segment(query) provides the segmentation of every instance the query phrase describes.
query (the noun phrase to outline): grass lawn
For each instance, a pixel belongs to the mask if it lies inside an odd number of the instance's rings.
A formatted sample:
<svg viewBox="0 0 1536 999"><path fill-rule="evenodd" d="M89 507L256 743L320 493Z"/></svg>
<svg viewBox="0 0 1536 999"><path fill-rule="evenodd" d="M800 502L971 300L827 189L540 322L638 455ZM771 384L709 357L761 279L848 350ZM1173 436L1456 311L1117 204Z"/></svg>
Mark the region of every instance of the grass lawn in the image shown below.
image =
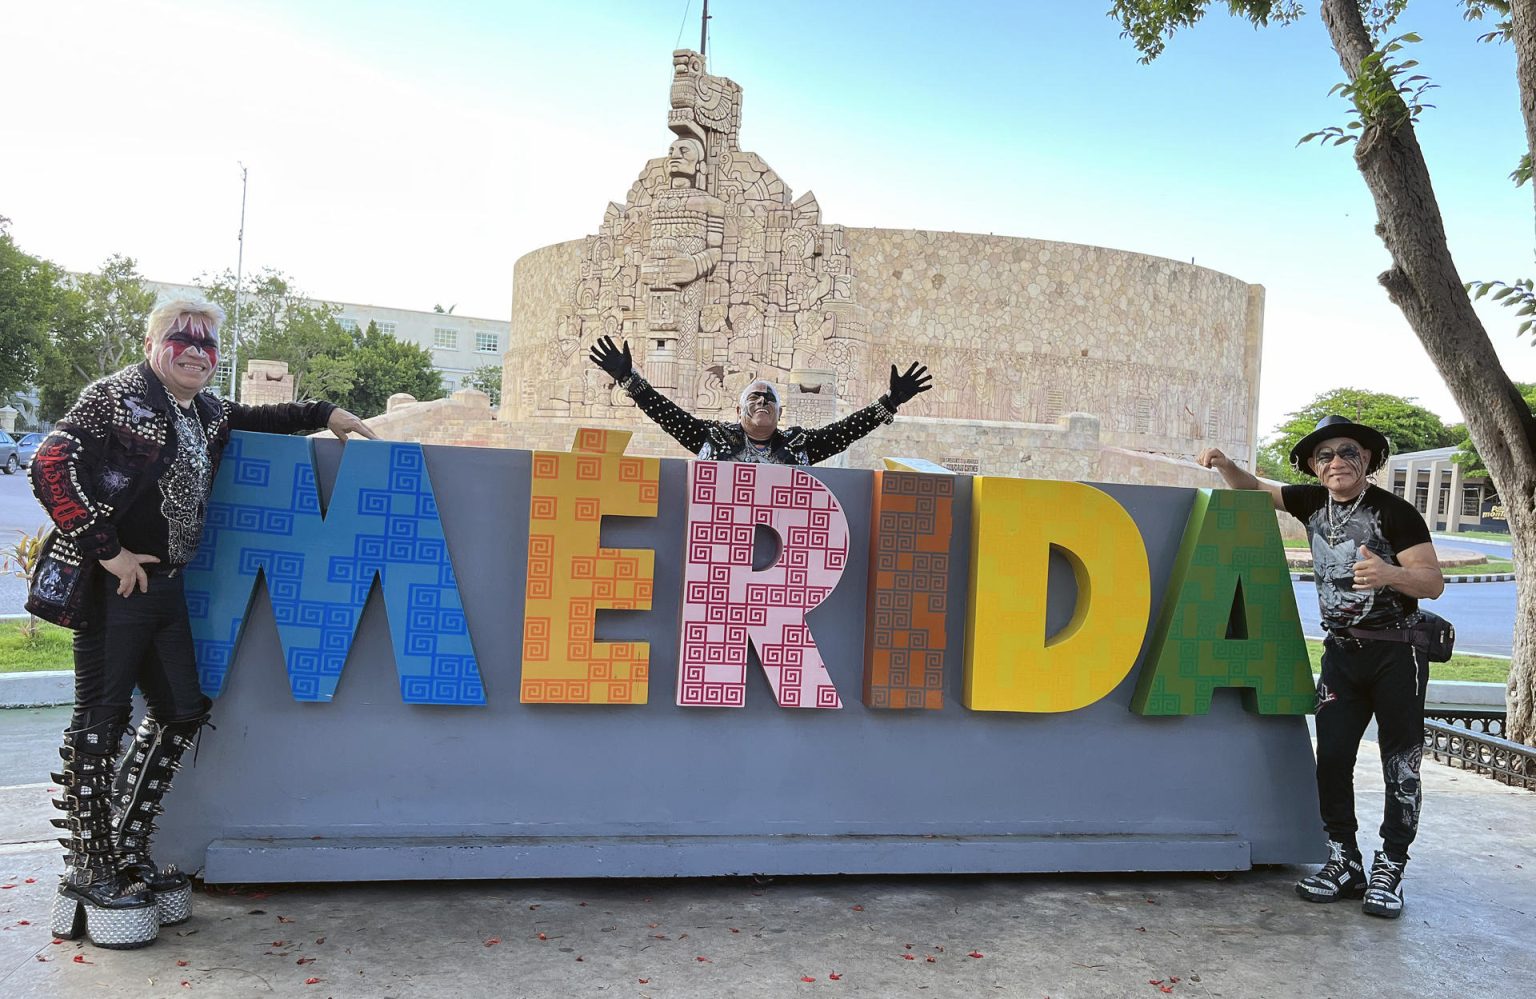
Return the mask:
<svg viewBox="0 0 1536 999"><path fill-rule="evenodd" d="M1437 680L1493 682L1507 683L1510 661L1492 658L1456 654L1448 663L1430 663L1430 679ZM1314 674L1320 673L1323 643L1319 641L1306 640Z"/></svg>
<svg viewBox="0 0 1536 999"><path fill-rule="evenodd" d="M1310 547L1308 540L1304 538L1295 539L1283 538L1283 544L1286 549L1306 549Z"/></svg>
<svg viewBox="0 0 1536 999"><path fill-rule="evenodd" d="M1500 542L1507 544L1512 543L1511 534L1485 531L1459 531L1449 537L1464 537L1472 539Z"/></svg>
<svg viewBox="0 0 1536 999"><path fill-rule="evenodd" d="M1513 572L1513 563L1506 560L1495 560L1491 559L1484 563L1471 565L1443 567L1442 571L1443 575L1452 575L1508 573Z"/></svg>
<svg viewBox="0 0 1536 999"><path fill-rule="evenodd" d="M7 673L49 670L67 670L73 668L72 647L72 632L48 623L40 623L36 637L30 641L22 637L20 630L25 621L2 621L0 625L0 673Z"/></svg>

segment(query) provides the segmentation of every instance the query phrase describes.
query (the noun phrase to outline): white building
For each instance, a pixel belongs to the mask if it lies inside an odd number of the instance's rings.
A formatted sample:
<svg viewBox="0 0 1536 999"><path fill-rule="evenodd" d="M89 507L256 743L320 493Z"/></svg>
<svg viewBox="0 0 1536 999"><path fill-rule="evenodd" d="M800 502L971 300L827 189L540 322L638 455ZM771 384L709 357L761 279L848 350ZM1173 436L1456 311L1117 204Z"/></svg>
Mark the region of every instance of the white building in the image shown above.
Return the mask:
<svg viewBox="0 0 1536 999"><path fill-rule="evenodd" d="M508 345L509 321L351 303L327 302L341 308L338 318L342 325L353 331L365 330L370 322L375 323L380 331L427 349L432 354L434 367L442 373L445 395L464 387L464 381L474 369L489 364L501 368L502 356ZM144 284L155 292L158 303L181 298L201 299L207 295L199 286L146 280ZM221 386L229 385L228 357L221 360L221 370L214 384ZM325 300L310 299L313 305Z"/></svg>
<svg viewBox="0 0 1536 999"><path fill-rule="evenodd" d="M1408 500L1424 518L1431 531L1453 533L1463 530L1508 531L1502 504L1490 479L1483 472L1471 477L1464 476L1463 467L1452 460L1459 449L1453 446L1389 456L1377 480L1397 495Z"/></svg>

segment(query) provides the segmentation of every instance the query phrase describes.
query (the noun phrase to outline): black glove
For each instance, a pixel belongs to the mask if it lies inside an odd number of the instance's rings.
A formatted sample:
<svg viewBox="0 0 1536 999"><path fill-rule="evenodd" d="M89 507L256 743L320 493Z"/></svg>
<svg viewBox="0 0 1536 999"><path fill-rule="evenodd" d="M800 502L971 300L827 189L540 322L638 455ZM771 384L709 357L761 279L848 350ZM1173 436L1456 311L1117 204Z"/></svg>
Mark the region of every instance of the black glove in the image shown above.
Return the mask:
<svg viewBox="0 0 1536 999"><path fill-rule="evenodd" d="M895 365L891 365L889 399L896 406L903 405L919 394L931 389L932 376L928 374L926 367L913 362L904 374L899 374Z"/></svg>
<svg viewBox="0 0 1536 999"><path fill-rule="evenodd" d="M622 353L615 345L611 337L605 335L597 340L589 352L589 357L592 362L603 370L617 383L625 381L633 371L633 364L630 349L626 340L622 345Z"/></svg>

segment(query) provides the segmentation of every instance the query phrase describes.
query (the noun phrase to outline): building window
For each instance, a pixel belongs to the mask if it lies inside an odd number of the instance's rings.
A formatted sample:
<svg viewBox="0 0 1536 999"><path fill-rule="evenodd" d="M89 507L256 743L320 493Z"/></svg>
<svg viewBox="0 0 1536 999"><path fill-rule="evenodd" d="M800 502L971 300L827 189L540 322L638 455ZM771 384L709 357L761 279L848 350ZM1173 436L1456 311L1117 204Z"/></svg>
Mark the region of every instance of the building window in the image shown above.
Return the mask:
<svg viewBox="0 0 1536 999"><path fill-rule="evenodd" d="M1415 496L1415 507L1421 513L1427 512L1428 496L1428 485L1420 485L1416 487Z"/></svg>
<svg viewBox="0 0 1536 999"><path fill-rule="evenodd" d="M356 335L359 331L359 325L358 321L352 318L342 317L338 319L339 325L348 332Z"/></svg>
<svg viewBox="0 0 1536 999"><path fill-rule="evenodd" d="M980 473L979 461L972 459L949 457L940 462L943 466L953 472L960 474L976 475Z"/></svg>
<svg viewBox="0 0 1536 999"><path fill-rule="evenodd" d="M1440 487L1437 500L1437 515L1445 515L1449 506L1450 489L1448 485Z"/></svg>
<svg viewBox="0 0 1536 999"><path fill-rule="evenodd" d="M374 325L379 333L393 337L396 333L397 324L393 322L383 321L375 321Z"/></svg>
<svg viewBox="0 0 1536 999"><path fill-rule="evenodd" d="M433 328L433 347L437 349L454 350L458 349L457 329L448 328Z"/></svg>
<svg viewBox="0 0 1536 999"><path fill-rule="evenodd" d="M475 337L476 352L485 353L499 353L499 334L492 332L476 332Z"/></svg>
<svg viewBox="0 0 1536 999"><path fill-rule="evenodd" d="M1463 489L1462 506L1461 510L1462 516L1471 517L1480 517L1480 489L1475 486Z"/></svg>

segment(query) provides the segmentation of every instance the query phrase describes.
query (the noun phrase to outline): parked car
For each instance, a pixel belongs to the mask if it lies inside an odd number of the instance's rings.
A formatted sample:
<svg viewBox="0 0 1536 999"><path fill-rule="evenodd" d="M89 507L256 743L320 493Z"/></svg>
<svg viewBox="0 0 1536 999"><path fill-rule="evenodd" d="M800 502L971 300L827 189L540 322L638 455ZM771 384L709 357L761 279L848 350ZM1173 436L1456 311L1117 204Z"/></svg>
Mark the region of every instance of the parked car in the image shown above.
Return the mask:
<svg viewBox="0 0 1536 999"><path fill-rule="evenodd" d="M8 433L0 430L0 471L7 475L15 474L23 466L19 456L19 448L15 439Z"/></svg>
<svg viewBox="0 0 1536 999"><path fill-rule="evenodd" d="M18 442L18 457L23 467L30 467L37 451L45 436L41 433L34 432L23 435Z"/></svg>

